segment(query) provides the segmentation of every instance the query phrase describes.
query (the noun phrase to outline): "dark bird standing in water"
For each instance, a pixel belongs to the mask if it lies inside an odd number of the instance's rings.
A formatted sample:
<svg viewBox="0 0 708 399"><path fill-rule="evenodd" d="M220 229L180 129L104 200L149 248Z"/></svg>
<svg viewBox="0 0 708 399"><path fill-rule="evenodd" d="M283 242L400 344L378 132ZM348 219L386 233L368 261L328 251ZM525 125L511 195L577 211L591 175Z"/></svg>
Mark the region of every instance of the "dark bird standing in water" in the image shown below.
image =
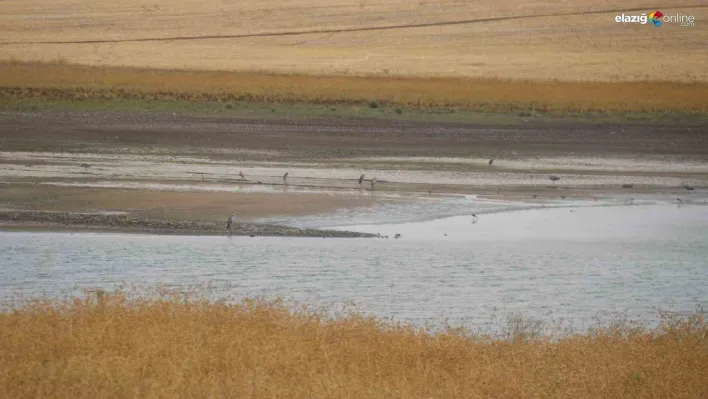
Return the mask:
<svg viewBox="0 0 708 399"><path fill-rule="evenodd" d="M232 233L232 228L233 218L234 214L230 214L228 218L226 224L226 228L228 232L228 233Z"/></svg>
<svg viewBox="0 0 708 399"><path fill-rule="evenodd" d="M495 159L489 159L488 165L491 166L493 164L494 160Z"/></svg>
<svg viewBox="0 0 708 399"><path fill-rule="evenodd" d="M284 184L288 185L288 177L289 173L287 171L283 176L282 181L283 179Z"/></svg>
<svg viewBox="0 0 708 399"><path fill-rule="evenodd" d="M359 178L359 186L361 187L363 183L365 175L366 174L361 174Z"/></svg>

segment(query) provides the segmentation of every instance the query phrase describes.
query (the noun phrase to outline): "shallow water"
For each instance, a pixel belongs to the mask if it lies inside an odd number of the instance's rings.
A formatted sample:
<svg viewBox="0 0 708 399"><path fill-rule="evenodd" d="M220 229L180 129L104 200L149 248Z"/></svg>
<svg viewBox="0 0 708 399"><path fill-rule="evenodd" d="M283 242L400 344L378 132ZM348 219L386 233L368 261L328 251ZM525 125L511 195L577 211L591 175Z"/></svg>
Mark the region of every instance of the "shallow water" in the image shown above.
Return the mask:
<svg viewBox="0 0 708 399"><path fill-rule="evenodd" d="M708 307L708 206L639 205L631 206L539 209L480 214L475 224L469 215L397 224L359 224L349 229L387 235L402 234L401 239L333 239L159 236L143 235L0 232L0 299L8 300L16 294L62 296L95 287L110 289L124 283L182 285L212 282L211 296L238 298L247 295L278 295L313 306L354 302L361 311L419 324L447 319L453 324L480 328L494 316L501 319L513 313L545 321L564 319L566 325L579 330L622 313L647 324L655 323L659 309L693 313L699 305Z"/></svg>

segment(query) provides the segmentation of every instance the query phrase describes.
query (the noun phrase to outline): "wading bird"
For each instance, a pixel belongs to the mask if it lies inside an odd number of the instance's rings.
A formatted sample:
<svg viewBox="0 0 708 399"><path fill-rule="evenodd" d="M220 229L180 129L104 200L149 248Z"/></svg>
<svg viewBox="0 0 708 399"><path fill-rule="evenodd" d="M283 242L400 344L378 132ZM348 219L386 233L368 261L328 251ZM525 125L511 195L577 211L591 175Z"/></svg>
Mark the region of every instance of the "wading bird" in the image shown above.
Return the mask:
<svg viewBox="0 0 708 399"><path fill-rule="evenodd" d="M234 214L230 214L227 220L226 225L226 230L229 232L227 233L232 233L232 228L233 218Z"/></svg>
<svg viewBox="0 0 708 399"><path fill-rule="evenodd" d="M287 172L283 175L282 179L285 185L286 184L287 186L288 182L288 177L289 173Z"/></svg>
<svg viewBox="0 0 708 399"><path fill-rule="evenodd" d="M245 176L241 170L239 173L239 175L241 179L245 179Z"/></svg>
<svg viewBox="0 0 708 399"><path fill-rule="evenodd" d="M689 191L693 191L694 189L694 187L693 187L688 184L684 184L684 188Z"/></svg>
<svg viewBox="0 0 708 399"><path fill-rule="evenodd" d="M472 224L473 224L477 223L478 219L477 215L475 214L470 215L473 217Z"/></svg>
<svg viewBox="0 0 708 399"><path fill-rule="evenodd" d="M361 174L359 178L359 186L361 187L363 183L365 175L366 174Z"/></svg>
<svg viewBox="0 0 708 399"><path fill-rule="evenodd" d="M552 181L553 185L555 185L555 182L561 179L560 178L560 177L553 175L548 178Z"/></svg>
<svg viewBox="0 0 708 399"><path fill-rule="evenodd" d="M491 166L493 164L494 160L495 159L489 159L488 165Z"/></svg>
<svg viewBox="0 0 708 399"><path fill-rule="evenodd" d="M374 176L371 181L371 189L373 190L375 186L376 182L376 178Z"/></svg>
<svg viewBox="0 0 708 399"><path fill-rule="evenodd" d="M684 202L679 198L677 198L678 203L681 204Z"/></svg>

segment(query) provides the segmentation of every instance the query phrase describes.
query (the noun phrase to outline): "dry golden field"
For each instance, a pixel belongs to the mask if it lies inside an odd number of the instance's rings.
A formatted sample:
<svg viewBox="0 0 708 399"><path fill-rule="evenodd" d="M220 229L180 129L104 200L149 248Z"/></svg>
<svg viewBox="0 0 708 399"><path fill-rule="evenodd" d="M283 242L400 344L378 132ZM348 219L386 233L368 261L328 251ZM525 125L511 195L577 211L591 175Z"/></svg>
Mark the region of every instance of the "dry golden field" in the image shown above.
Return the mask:
<svg viewBox="0 0 708 399"><path fill-rule="evenodd" d="M350 313L333 319L314 313L290 310L278 302L246 301L236 305L175 297L162 300L128 299L123 295L97 293L89 298L24 305L0 312L0 396L6 398L178 398L182 397L385 398L708 398L708 326L700 316L679 321L668 319L654 331L633 328L626 324L568 336L556 341L534 335L535 328L519 320L510 323L505 336L494 339L457 330L434 333Z"/></svg>
<svg viewBox="0 0 708 399"><path fill-rule="evenodd" d="M651 11L643 0L626 0L620 5L610 0L501 1L495 0L378 1L366 0L294 0L286 2L271 0L227 2L219 0L127 0L119 2L104 0L16 0L0 2L0 60L35 61L49 62L58 60L87 65L148 67L152 68L297 73L321 75L375 75L492 77L509 79L589 81L708 81L708 8L705 2L697 0L680 0L655 4L665 14L681 12L696 17L695 27L616 24L613 17L623 10L633 9L632 14Z"/></svg>
<svg viewBox="0 0 708 399"><path fill-rule="evenodd" d="M162 70L112 67L89 67L55 63L51 64L0 62L0 98L52 100L112 100L116 99L210 101L230 103L237 101L254 101L268 103L357 104L367 105L372 101L387 106L400 106L418 109L447 107L478 111L506 112L577 113L597 112L606 113L649 112L665 113L682 112L705 114L708 110L708 83L583 82L516 81L476 78L430 77L429 78L281 75L228 72Z"/></svg>

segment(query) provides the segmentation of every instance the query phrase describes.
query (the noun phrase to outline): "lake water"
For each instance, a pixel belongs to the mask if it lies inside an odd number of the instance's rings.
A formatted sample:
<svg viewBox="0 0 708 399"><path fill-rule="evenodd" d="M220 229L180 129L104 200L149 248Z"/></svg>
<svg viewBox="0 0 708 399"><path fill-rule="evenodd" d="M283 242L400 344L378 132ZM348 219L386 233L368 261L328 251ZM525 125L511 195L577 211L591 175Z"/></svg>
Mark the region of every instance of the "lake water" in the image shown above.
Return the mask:
<svg viewBox="0 0 708 399"><path fill-rule="evenodd" d="M651 205L550 208L479 214L476 223L471 215L465 215L393 224L357 224L346 229L389 235L390 239L337 239L161 236L116 234L0 232L0 300L7 301L16 296L65 296L89 288L112 289L127 282L148 285L190 285L211 282L214 297L277 296L314 306L325 306L353 302L360 311L419 324L447 319L451 324L478 327L488 324L493 316L502 319L513 313L544 321L563 319L576 330L610 319L618 313L651 325L661 309L690 313L702 306L708 309L708 206L655 204Z"/></svg>

